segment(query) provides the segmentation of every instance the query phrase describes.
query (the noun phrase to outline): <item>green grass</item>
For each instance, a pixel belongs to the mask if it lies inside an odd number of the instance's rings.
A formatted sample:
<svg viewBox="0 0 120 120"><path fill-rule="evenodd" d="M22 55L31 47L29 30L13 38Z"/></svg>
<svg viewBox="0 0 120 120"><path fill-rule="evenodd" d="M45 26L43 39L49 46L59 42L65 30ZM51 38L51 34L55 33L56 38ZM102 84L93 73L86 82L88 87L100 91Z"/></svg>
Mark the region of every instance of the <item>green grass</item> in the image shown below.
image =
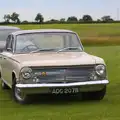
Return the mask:
<svg viewBox="0 0 120 120"><path fill-rule="evenodd" d="M98 44L96 45L103 44L101 45L106 44L112 45L111 44L117 45L120 44L120 25L118 22L117 24L113 23L114 24L52 24L36 25L16 25L22 29L44 29L48 28L53 29L53 28L60 29L65 29L72 30L76 32L77 32L81 39L83 43L88 45L95 44L93 45Z"/></svg>
<svg viewBox="0 0 120 120"><path fill-rule="evenodd" d="M108 74L109 76L110 84L108 85L107 94L103 100L99 102L97 101L90 101L64 100L56 100L56 102L53 98L51 99L46 99L48 100L38 102L34 101L34 103L30 105L20 105L16 103L13 101L9 90L7 90L3 91L0 87L0 120L120 120L120 71L120 46L108 46L104 47L85 47L85 51L86 51L94 55L100 56L100 57L104 58L105 61L107 65Z"/></svg>

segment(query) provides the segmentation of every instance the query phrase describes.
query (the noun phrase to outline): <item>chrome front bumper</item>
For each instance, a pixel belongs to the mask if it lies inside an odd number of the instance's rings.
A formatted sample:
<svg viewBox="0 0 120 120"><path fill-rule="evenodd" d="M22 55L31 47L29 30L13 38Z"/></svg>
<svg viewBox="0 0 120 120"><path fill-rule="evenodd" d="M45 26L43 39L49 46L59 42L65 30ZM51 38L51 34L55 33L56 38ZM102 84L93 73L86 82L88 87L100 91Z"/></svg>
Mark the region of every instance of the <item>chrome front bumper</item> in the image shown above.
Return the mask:
<svg viewBox="0 0 120 120"><path fill-rule="evenodd" d="M97 81L90 81L84 82L70 83L54 84L46 84L48 83L44 84L16 84L16 87L20 89L26 93L30 94L39 93L49 93L49 89L51 88L55 88L68 87L76 87L80 88L81 93L82 92L97 91L98 91L104 88L104 86L108 84L110 82L107 80L101 80Z"/></svg>

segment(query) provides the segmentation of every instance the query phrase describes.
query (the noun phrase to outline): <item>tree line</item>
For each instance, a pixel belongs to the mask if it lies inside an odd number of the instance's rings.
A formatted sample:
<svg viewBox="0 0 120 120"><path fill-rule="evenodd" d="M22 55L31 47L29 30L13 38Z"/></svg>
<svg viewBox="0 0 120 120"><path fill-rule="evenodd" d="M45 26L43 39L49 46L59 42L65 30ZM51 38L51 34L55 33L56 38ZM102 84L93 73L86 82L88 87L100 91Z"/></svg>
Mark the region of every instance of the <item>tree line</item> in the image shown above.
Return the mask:
<svg viewBox="0 0 120 120"><path fill-rule="evenodd" d="M38 24L47 23L88 23L97 22L95 23L99 22L97 23L104 22L111 22L115 21L110 17L112 16L104 16L99 19L98 18L95 22L92 17L93 16L87 15L83 15L83 17L79 19L75 16L71 16L66 19L64 18L62 18L59 20L54 19L54 18L50 20L46 21L44 21L44 16L40 13L38 13L35 18L33 23L40 23ZM15 12L11 13L13 14L5 14L3 18L4 18L4 23L7 23L8 24L12 22L13 23L19 24L20 23L24 23L28 24L26 23L32 23L26 20L22 21L21 21L19 17L21 16L17 13Z"/></svg>

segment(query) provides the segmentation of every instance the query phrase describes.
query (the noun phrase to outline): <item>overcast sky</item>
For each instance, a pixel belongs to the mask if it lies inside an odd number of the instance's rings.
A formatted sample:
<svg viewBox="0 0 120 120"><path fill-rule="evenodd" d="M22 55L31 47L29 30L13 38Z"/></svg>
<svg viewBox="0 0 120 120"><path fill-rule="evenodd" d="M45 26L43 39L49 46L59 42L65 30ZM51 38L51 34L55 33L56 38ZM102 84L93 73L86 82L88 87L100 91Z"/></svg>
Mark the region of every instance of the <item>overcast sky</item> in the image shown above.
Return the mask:
<svg viewBox="0 0 120 120"><path fill-rule="evenodd" d="M81 19L84 14L90 14L95 20L105 15L110 15L113 19L117 19L117 9L118 7L120 11L120 0L1 0L0 3L0 21L3 21L3 18L4 14L11 14L12 12L16 12L20 14L20 17L18 17L22 20L34 21L34 19L36 15L38 12L42 13L46 21L47 20L53 18L55 19L66 18L69 16L75 16Z"/></svg>

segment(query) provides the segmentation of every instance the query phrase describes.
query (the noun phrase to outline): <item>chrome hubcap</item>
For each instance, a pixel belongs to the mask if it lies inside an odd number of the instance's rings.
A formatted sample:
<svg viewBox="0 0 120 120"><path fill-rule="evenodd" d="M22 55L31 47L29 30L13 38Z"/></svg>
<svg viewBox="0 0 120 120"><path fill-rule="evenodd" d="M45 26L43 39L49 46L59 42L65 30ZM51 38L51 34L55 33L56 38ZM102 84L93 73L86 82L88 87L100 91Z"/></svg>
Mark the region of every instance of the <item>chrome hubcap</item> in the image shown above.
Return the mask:
<svg viewBox="0 0 120 120"><path fill-rule="evenodd" d="M15 94L16 98L20 101L23 101L25 98L25 94L23 92L22 93L20 89L15 87Z"/></svg>

